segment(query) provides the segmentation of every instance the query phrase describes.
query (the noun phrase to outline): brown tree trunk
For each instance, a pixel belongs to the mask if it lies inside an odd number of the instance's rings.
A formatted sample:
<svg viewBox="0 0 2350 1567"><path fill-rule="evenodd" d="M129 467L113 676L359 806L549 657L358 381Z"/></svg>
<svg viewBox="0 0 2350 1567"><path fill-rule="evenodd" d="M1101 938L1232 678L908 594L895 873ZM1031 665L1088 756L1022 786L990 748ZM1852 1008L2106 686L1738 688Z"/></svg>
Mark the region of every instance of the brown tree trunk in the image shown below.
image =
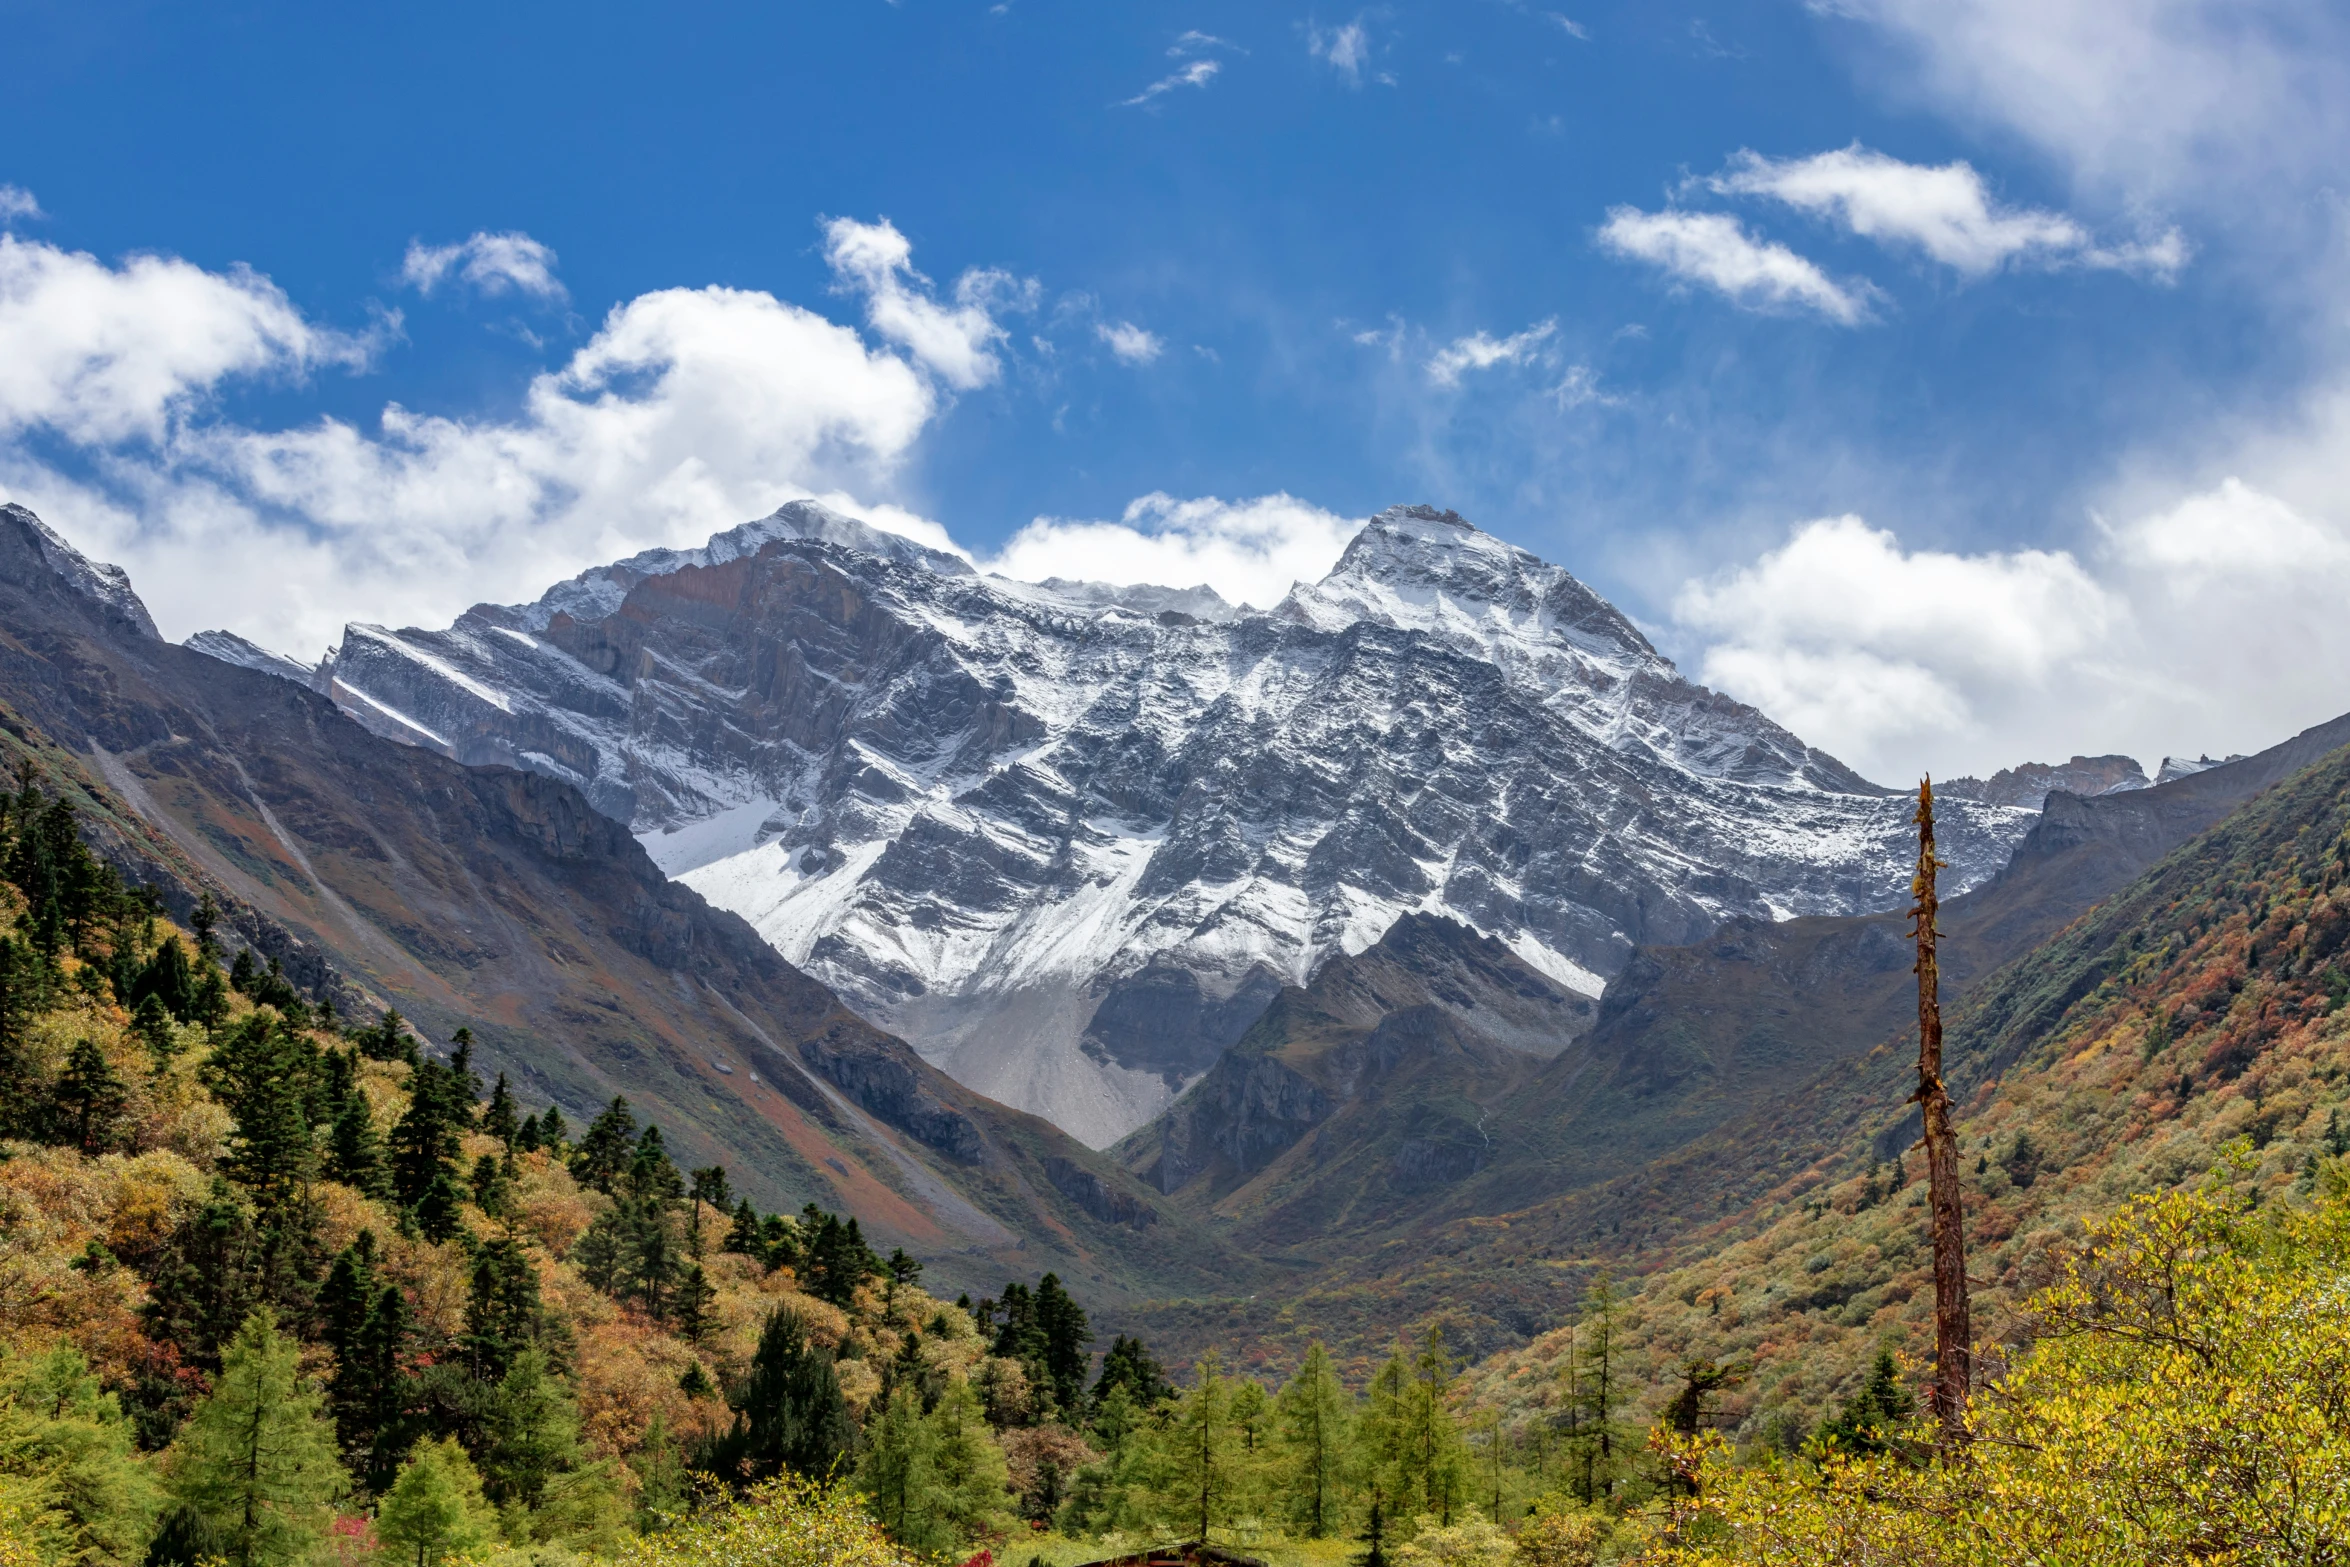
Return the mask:
<svg viewBox="0 0 2350 1567"><path fill-rule="evenodd" d="M1942 1029L1938 992L1937 926L1938 897L1931 778L1922 781L1915 821L1919 830L1919 856L1913 883L1920 1035L1916 1103L1920 1105L1929 1176L1936 1299L1936 1377L1932 1401L1945 1451L1955 1449L1967 1440L1966 1414L1971 1380L1971 1330L1957 1149L1947 1092L1942 1081Z"/></svg>

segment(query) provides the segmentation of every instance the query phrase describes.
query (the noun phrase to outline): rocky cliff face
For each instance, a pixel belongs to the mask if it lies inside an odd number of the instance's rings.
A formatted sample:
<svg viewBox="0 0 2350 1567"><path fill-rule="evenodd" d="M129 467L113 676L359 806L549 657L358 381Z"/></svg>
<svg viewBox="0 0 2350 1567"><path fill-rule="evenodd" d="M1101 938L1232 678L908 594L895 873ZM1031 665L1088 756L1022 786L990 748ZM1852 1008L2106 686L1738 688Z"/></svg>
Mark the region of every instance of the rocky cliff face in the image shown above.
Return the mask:
<svg viewBox="0 0 2350 1567"><path fill-rule="evenodd" d="M1235 610L1208 591L1014 583L804 503L687 552L653 552L565 583L529 607L479 607L442 632L353 627L315 681L368 728L470 762L500 762L561 778L639 833L656 860L963 1082L1103 1145L1155 1114L1235 1041L1277 989L1374 942L1405 912L1438 913L1494 938L1557 984L1593 996L1638 944L1694 940L1725 917L1776 918L1892 907L1905 890L1909 807L1753 711L1684 679L1623 617L1569 574L1428 507L1375 517L1329 575L1265 613ZM2015 806L1953 801L1943 835L1961 887L1995 872L2033 817Z"/></svg>

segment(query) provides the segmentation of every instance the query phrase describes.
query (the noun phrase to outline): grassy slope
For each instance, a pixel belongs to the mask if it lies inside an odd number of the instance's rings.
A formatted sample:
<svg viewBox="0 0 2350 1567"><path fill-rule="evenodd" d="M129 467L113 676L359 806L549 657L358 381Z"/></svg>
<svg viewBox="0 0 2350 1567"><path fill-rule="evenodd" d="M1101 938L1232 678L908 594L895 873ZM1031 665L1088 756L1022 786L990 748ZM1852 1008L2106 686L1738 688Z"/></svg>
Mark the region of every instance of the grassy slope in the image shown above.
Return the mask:
<svg viewBox="0 0 2350 1567"><path fill-rule="evenodd" d="M2230 1178L2250 1200L2287 1200L2322 1148L2330 1115L2343 1107L2350 1050L2344 939L2350 932L2350 750L2277 787L1981 986L1951 1019L1948 1074L1959 1097L1978 1337L1996 1339L2007 1307L2092 1216L2135 1193L2202 1178L2238 1137L2255 1151L2246 1170ZM1887 1044L1748 1124L1693 1149L1645 1186L1611 1192L1614 1220L1662 1233L1677 1192L1700 1188L1762 1135L1774 1135L1813 1157L1751 1207L1711 1222L1684 1211L1681 1239L1643 1279L1625 1314L1623 1339L1639 1377L1658 1390L1686 1355L1748 1361L1752 1376L1723 1405L1729 1421L1751 1437L1781 1407L1808 1421L1853 1387L1880 1343L1915 1353L1931 1341L1931 1288L1921 1165L1913 1153L1895 1191L1890 1167L1871 1175L1882 1132L1903 1126L1915 1065L1907 1045ZM1556 1406L1566 1330L1479 1366L1472 1395L1523 1423Z"/></svg>

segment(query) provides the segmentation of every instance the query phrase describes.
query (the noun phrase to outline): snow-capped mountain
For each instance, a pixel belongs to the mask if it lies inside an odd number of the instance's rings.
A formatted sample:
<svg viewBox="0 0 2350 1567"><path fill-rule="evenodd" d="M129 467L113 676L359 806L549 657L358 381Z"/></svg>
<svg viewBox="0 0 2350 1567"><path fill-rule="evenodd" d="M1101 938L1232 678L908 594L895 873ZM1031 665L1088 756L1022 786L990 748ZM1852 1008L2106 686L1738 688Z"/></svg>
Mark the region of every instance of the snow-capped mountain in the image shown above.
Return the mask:
<svg viewBox="0 0 2350 1567"><path fill-rule="evenodd" d="M506 763L563 777L634 828L658 861L969 1086L1104 1145L1159 1111L1245 1029L1281 982L1302 982L1332 953L1362 951L1407 911L1444 914L1498 939L1553 980L1594 995L1637 943L1695 940L1727 914L1771 917L1890 908L1906 895L1911 807L1741 704L1686 681L1625 618L1566 572L1429 507L1396 508L1373 519L1330 573L1266 612L1234 608L1208 590L1012 582L806 502L687 550L653 552L571 579L528 607L477 606L444 632L353 626L313 680L370 729L475 763ZM1981 802L1950 801L1941 840L1962 886L1995 872L2034 813ZM209 651L263 668L269 655L225 642Z"/></svg>

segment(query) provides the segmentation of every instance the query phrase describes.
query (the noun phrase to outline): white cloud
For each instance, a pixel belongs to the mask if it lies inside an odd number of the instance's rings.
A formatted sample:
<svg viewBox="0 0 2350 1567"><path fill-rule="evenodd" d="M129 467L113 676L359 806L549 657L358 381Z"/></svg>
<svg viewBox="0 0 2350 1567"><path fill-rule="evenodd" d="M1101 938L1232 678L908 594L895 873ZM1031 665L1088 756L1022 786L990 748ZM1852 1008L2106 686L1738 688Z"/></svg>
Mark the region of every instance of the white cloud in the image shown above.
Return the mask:
<svg viewBox="0 0 2350 1567"><path fill-rule="evenodd" d="M1199 60L1147 86L1135 96L1119 103L1121 107L1147 104L1163 94L1180 87L1206 88L1222 69L1221 62L1213 60Z"/></svg>
<svg viewBox="0 0 2350 1567"><path fill-rule="evenodd" d="M482 294L493 296L513 292L555 302L567 299L567 292L554 273L556 255L550 248L521 232L493 233L482 231L454 244L434 248L412 240L404 258L400 279L427 296L452 279L466 283Z"/></svg>
<svg viewBox="0 0 2350 1567"><path fill-rule="evenodd" d="M42 427L78 444L162 439L171 424L224 381L242 376L296 377L324 365L363 366L373 341L314 326L269 280L242 268L215 274L175 258L138 256L113 269L90 255L0 234L0 438Z"/></svg>
<svg viewBox="0 0 2350 1567"><path fill-rule="evenodd" d="M992 382L1001 369L991 347L1007 335L992 312L1034 308L1037 285L994 269L967 270L957 282L951 308L933 297L928 279L911 267L911 244L886 218L872 225L841 217L825 224L827 260L844 286L866 294L869 323L884 337L903 346L951 387L965 391Z"/></svg>
<svg viewBox="0 0 2350 1567"><path fill-rule="evenodd" d="M1431 381L1442 387L1455 387L1465 371L1486 369L1501 364L1523 364L1537 357L1556 331L1556 318L1538 323L1507 338L1496 339L1481 330L1455 340L1436 352L1428 361L1427 372Z"/></svg>
<svg viewBox="0 0 2350 1567"><path fill-rule="evenodd" d="M1119 522L1038 518L1019 531L985 567L1018 580L1066 579L1190 586L1205 583L1231 602L1270 607L1285 596L1293 582L1325 576L1364 519L1346 519L1284 493L1231 503L1210 497L1183 501L1154 492L1130 503Z"/></svg>
<svg viewBox="0 0 2350 1567"><path fill-rule="evenodd" d="M1734 157L1726 171L1705 182L1718 194L1764 197L1838 223L1850 232L1883 244L1906 244L1968 276L1983 276L2014 260L2142 270L2167 279L2185 259L2185 241L2174 228L2135 245L2101 247L2084 227L2066 215L2042 209L2008 207L1996 202L1980 174L1963 160L1935 167L1910 163L1855 145L1798 159L1773 160L1745 150Z"/></svg>
<svg viewBox="0 0 2350 1567"><path fill-rule="evenodd" d="M1799 734L1884 781L1902 784L1924 769L1946 774L2116 750L2151 764L2163 754L2258 750L2350 707L2350 622L2338 610L2350 590L2350 529L2341 510L2309 510L2235 476L2103 530L2090 554L2032 550L1966 555L1903 548L1896 537L1849 516L1809 522L1757 560L1681 590L1673 618L1702 643L1702 679L1763 708Z"/></svg>
<svg viewBox="0 0 2350 1567"><path fill-rule="evenodd" d="M45 215L31 192L14 184L0 184L0 224L22 220L37 219Z"/></svg>
<svg viewBox="0 0 2350 1567"><path fill-rule="evenodd" d="M2058 154L2085 178L2145 200L2194 194L2227 206L2272 202L2279 177L2328 177L2350 126L2350 19L2322 0L2039 0L1813 0L1814 11L1865 22L1896 47L1904 69L1868 71L1865 78L1907 104L1921 93L1968 118L2011 128Z"/></svg>
<svg viewBox="0 0 2350 1567"><path fill-rule="evenodd" d="M170 635L222 624L264 643L315 658L349 618L438 625L478 600L528 599L565 574L650 546L687 544L808 494L930 543L948 545L944 530L910 512L858 499L883 492L955 383L976 376L974 302L951 308L932 302L903 252L846 276L881 299L873 335L907 343L911 359L846 327L761 292L717 288L660 290L621 304L569 361L534 378L510 417L454 420L390 404L367 425L328 418L293 429L255 429L217 416L210 398L236 377L288 377L364 359L366 342L313 325L267 280L247 271L213 273L171 258L137 257L119 266L0 235L0 493L32 506L93 555L122 562ZM69 472L21 438L42 431L76 453ZM1020 292L982 273L967 300Z"/></svg>
<svg viewBox="0 0 2350 1567"><path fill-rule="evenodd" d="M1547 12L1547 17L1569 35L1581 41L1588 41L1590 37L1588 27L1558 12Z"/></svg>
<svg viewBox="0 0 2350 1567"><path fill-rule="evenodd" d="M1308 46L1310 55L1326 62L1353 86L1359 87L1363 82L1371 54L1369 38L1362 20L1358 19L1328 31L1316 25L1308 30Z"/></svg>
<svg viewBox="0 0 2350 1567"><path fill-rule="evenodd" d="M1242 53L1248 52L1229 40L1194 29L1181 33L1167 51L1169 58L1182 58L1216 49L1227 49Z"/></svg>
<svg viewBox="0 0 2350 1567"><path fill-rule="evenodd" d="M1163 340L1155 334L1130 322L1097 323L1096 334L1118 360L1129 365L1147 365L1159 358L1164 348Z"/></svg>
<svg viewBox="0 0 2350 1567"><path fill-rule="evenodd" d="M1621 256L1654 264L1676 278L1709 286L1746 308L1770 311L1807 309L1841 325L1852 326L1871 320L1874 291L1865 281L1838 283L1813 263L1781 245L1751 237L1737 220L1724 214L1669 210L1653 213L1621 206L1611 209L1598 235L1601 245Z"/></svg>

